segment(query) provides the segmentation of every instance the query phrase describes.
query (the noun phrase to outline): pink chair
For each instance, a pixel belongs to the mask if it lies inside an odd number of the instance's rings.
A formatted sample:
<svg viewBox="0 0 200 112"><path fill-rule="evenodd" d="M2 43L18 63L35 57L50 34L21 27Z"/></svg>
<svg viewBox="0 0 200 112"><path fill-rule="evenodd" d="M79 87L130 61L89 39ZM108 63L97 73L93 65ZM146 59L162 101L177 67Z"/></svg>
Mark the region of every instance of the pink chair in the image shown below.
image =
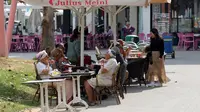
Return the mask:
<svg viewBox="0 0 200 112"><path fill-rule="evenodd" d="M150 33L146 35L148 36L147 37L146 40L149 41L150 41L150 39L152 35Z"/></svg>
<svg viewBox="0 0 200 112"><path fill-rule="evenodd" d="M35 45L34 38L28 36L27 38L26 36L27 41L26 41L28 48L27 47L28 51L29 51L33 52L36 46Z"/></svg>
<svg viewBox="0 0 200 112"><path fill-rule="evenodd" d="M92 48L91 40L92 36L91 34L88 34L86 38L87 47L88 49Z"/></svg>
<svg viewBox="0 0 200 112"><path fill-rule="evenodd" d="M188 46L191 44L193 44L193 51L194 49L195 44L194 39L194 33L186 33L183 38L184 44L184 48L185 50L187 45Z"/></svg>
<svg viewBox="0 0 200 112"><path fill-rule="evenodd" d="M144 42L146 41L145 34L143 33L141 33L138 35L140 40Z"/></svg>
<svg viewBox="0 0 200 112"><path fill-rule="evenodd" d="M62 43L63 41L63 36L61 35L56 35L56 44Z"/></svg>
<svg viewBox="0 0 200 112"><path fill-rule="evenodd" d="M13 35L11 45L10 51L12 52L16 52L17 50L17 39L19 39L19 36L17 35Z"/></svg>
<svg viewBox="0 0 200 112"><path fill-rule="evenodd" d="M182 48L184 43L183 39L184 35L183 33L179 33L177 34L179 39L179 40L177 48L180 49Z"/></svg>

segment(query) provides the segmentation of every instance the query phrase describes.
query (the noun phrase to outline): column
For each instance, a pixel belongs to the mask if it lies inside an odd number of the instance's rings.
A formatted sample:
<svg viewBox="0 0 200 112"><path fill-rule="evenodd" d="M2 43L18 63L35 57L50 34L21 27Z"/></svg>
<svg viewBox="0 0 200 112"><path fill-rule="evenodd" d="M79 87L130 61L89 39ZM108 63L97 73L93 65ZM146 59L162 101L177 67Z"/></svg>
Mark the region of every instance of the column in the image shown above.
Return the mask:
<svg viewBox="0 0 200 112"><path fill-rule="evenodd" d="M151 17L150 13L151 15L150 10L150 6L146 7L148 8L143 7L143 33L147 34L151 32L150 31L151 25L150 26L151 22Z"/></svg>
<svg viewBox="0 0 200 112"><path fill-rule="evenodd" d="M113 15L109 14L108 13L108 17L109 21L108 19L109 22L109 26L112 26ZM109 10L111 11L112 10L112 6L109 6Z"/></svg>
<svg viewBox="0 0 200 112"><path fill-rule="evenodd" d="M2 0L0 0L0 17L1 15L0 22L0 33L1 31L0 36L0 57L8 57L8 49L7 38L5 36L5 29L4 25L5 27L4 20L4 1Z"/></svg>
<svg viewBox="0 0 200 112"><path fill-rule="evenodd" d="M105 34L107 31L107 13L108 12L104 11L104 30Z"/></svg>
<svg viewBox="0 0 200 112"><path fill-rule="evenodd" d="M95 26L95 22L96 12L95 14L96 10L97 9L93 9L92 14L92 34L94 35L96 32Z"/></svg>
<svg viewBox="0 0 200 112"><path fill-rule="evenodd" d="M54 22L55 20L54 25L55 23L54 27L55 25L55 30L57 30L57 13L55 13Z"/></svg>
<svg viewBox="0 0 200 112"><path fill-rule="evenodd" d="M73 28L72 27L73 31L76 27L77 25L77 21L76 17L77 19L76 15L77 16L75 12L72 12L72 17L73 15L72 20L72 24L73 24L72 26Z"/></svg>
<svg viewBox="0 0 200 112"><path fill-rule="evenodd" d="M138 26L138 19L137 21L138 15L137 10L137 6L130 6L130 16L129 21L130 19L130 25L134 27L135 29L135 30L134 34L137 34L138 28L137 30Z"/></svg>

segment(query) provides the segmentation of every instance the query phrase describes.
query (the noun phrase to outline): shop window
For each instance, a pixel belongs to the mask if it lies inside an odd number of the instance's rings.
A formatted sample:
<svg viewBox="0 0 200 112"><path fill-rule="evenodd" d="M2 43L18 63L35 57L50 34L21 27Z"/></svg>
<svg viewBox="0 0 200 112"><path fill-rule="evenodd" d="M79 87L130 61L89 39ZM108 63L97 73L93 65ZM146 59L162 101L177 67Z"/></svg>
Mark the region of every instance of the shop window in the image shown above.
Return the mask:
<svg viewBox="0 0 200 112"><path fill-rule="evenodd" d="M200 33L200 0L194 0L194 32L196 33Z"/></svg>
<svg viewBox="0 0 200 112"><path fill-rule="evenodd" d="M170 5L168 4L153 4L152 7L152 26L153 28L157 28L161 34L165 32L169 32L170 20L170 13L169 8L170 10Z"/></svg>
<svg viewBox="0 0 200 112"><path fill-rule="evenodd" d="M172 9L171 12L172 23L171 26L171 32L191 32L193 31L192 27L193 29L193 10L194 0L172 0L171 9Z"/></svg>

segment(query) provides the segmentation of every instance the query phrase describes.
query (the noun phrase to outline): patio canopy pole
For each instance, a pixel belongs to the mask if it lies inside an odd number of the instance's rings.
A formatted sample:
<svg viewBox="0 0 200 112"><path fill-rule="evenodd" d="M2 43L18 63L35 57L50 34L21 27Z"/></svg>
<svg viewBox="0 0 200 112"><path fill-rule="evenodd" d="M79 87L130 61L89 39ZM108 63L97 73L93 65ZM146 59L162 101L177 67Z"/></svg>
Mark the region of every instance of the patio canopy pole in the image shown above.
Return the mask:
<svg viewBox="0 0 200 112"><path fill-rule="evenodd" d="M17 0L11 0L11 7L9 17L8 25L6 35L6 37L8 41L8 53L10 50L11 45L12 35L13 29L15 16L17 5Z"/></svg>
<svg viewBox="0 0 200 112"><path fill-rule="evenodd" d="M114 15L113 13L112 22L112 27L113 35L114 45L116 45L117 41L117 36L116 32L117 34L116 29L116 19L117 13L115 13ZM112 12L115 12L116 11L116 7L114 5L112 8Z"/></svg>
<svg viewBox="0 0 200 112"><path fill-rule="evenodd" d="M2 0L0 0L0 17L1 15L0 22L0 33L1 31L0 36L0 58L1 56L4 57L8 57L8 47L7 38L5 36L5 30L4 15L4 1Z"/></svg>
<svg viewBox="0 0 200 112"><path fill-rule="evenodd" d="M85 19L85 14L84 16L85 12L85 8L83 7L81 7L81 16L79 16L81 20L81 24L80 22L81 26L81 66L84 66L84 27L85 27L84 23Z"/></svg>

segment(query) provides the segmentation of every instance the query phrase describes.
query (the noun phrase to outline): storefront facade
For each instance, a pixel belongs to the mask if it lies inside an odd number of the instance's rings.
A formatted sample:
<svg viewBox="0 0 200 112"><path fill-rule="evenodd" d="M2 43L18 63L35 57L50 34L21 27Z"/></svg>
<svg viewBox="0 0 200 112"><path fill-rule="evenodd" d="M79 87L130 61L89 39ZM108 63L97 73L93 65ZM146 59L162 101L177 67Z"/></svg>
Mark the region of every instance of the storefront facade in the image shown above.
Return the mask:
<svg viewBox="0 0 200 112"><path fill-rule="evenodd" d="M157 28L161 33L168 32L172 33L175 32L187 32L200 33L200 0L172 0L172 3L170 4L153 4L151 7L151 28Z"/></svg>

